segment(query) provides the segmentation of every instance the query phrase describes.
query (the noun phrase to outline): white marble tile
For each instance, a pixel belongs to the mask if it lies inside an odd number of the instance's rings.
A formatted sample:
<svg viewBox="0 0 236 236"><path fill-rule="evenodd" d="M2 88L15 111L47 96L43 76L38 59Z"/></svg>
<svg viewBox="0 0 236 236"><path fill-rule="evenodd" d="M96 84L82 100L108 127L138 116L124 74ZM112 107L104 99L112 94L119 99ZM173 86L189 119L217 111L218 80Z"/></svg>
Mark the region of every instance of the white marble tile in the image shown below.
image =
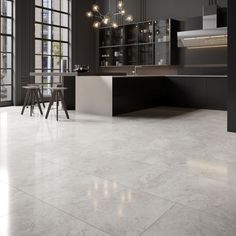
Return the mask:
<svg viewBox="0 0 236 236"><path fill-rule="evenodd" d="M236 225L231 225L227 220L223 220L218 217L213 217L199 211L180 205L176 205L166 213L156 222L143 233L142 236L175 236L179 235L184 236L227 236L234 236L236 231Z"/></svg>
<svg viewBox="0 0 236 236"><path fill-rule="evenodd" d="M49 236L54 235L65 235L92 236L90 235L99 236L110 236L106 233L79 220L72 217L54 208L40 202L36 200L37 201L32 202L28 202L27 206L23 207L19 210L7 215L0 217L0 235L7 236L13 236L17 235L21 236L30 235L39 235L37 236L45 235Z"/></svg>
<svg viewBox="0 0 236 236"><path fill-rule="evenodd" d="M225 182L212 179L199 175L194 174L187 172L183 169L180 168L176 170L171 170L165 173L154 180L146 184L146 186L143 186L142 191L148 192L160 197L174 201L182 204L205 212L209 214L217 216L228 219L231 223L236 225L236 209L234 206L236 203L236 193L235 188L231 185Z"/></svg>

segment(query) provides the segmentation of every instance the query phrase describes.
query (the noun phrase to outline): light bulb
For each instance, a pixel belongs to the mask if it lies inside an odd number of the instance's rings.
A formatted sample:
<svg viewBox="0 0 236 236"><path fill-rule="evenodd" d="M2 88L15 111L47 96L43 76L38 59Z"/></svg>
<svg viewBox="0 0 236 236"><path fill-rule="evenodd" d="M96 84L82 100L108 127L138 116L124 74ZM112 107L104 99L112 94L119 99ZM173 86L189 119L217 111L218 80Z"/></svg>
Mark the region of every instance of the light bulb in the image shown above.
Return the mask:
<svg viewBox="0 0 236 236"><path fill-rule="evenodd" d="M118 8L121 9L123 8L123 1L118 1Z"/></svg>
<svg viewBox="0 0 236 236"><path fill-rule="evenodd" d="M118 26L119 25L115 22L113 22L112 25L113 28L117 28Z"/></svg>
<svg viewBox="0 0 236 236"><path fill-rule="evenodd" d="M93 27L95 28L99 28L101 24L100 22L96 21L95 23L94 21Z"/></svg>
<svg viewBox="0 0 236 236"><path fill-rule="evenodd" d="M131 22L133 21L133 16L131 15L129 15L126 17L126 21Z"/></svg>
<svg viewBox="0 0 236 236"><path fill-rule="evenodd" d="M93 14L90 10L89 12L86 12L86 16L90 18L94 15Z"/></svg>
<svg viewBox="0 0 236 236"><path fill-rule="evenodd" d="M103 22L106 26L109 22L109 18L108 17L104 17Z"/></svg>
<svg viewBox="0 0 236 236"><path fill-rule="evenodd" d="M125 15L125 10L123 9L120 11L121 15Z"/></svg>
<svg viewBox="0 0 236 236"><path fill-rule="evenodd" d="M98 12L99 10L99 6L97 5L93 5L92 8L94 12Z"/></svg>

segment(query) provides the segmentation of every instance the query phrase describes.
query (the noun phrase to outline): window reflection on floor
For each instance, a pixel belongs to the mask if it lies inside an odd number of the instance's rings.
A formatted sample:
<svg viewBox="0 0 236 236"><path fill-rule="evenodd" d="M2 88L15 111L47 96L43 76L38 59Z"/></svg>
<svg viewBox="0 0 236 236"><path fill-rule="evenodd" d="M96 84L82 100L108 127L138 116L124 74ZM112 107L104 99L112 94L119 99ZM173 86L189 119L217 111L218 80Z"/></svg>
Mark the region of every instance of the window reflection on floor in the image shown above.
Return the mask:
<svg viewBox="0 0 236 236"><path fill-rule="evenodd" d="M7 114L5 113L0 113L0 140L1 138L0 147L0 175L1 179L7 182L8 182L9 176L8 178L7 161ZM0 215L2 216L7 215L1 219L0 226L0 235L2 236L6 236L8 235L9 225L9 216L8 218L7 214L9 211L9 186L8 184L0 183Z"/></svg>

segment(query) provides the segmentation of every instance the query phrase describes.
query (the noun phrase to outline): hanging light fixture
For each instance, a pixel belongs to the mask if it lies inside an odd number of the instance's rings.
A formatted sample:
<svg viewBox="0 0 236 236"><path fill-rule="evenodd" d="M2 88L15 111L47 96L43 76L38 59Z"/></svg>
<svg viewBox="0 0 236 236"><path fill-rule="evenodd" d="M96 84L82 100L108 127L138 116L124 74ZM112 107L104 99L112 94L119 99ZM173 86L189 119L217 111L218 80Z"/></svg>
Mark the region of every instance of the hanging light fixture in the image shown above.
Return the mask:
<svg viewBox="0 0 236 236"><path fill-rule="evenodd" d="M109 1L109 11L104 16L100 11L100 7L96 4L93 5L91 11L86 12L86 16L89 18L93 18L95 20L93 24L94 29L95 28L99 28L103 25L106 26L110 26L114 28L116 28L118 27L118 23L114 20L116 16L122 16L126 22L131 22L133 21L133 17L132 15L128 15L127 16L126 11L124 8L124 4L123 0L119 0L117 4L117 10L116 12L112 12L110 9L110 0Z"/></svg>

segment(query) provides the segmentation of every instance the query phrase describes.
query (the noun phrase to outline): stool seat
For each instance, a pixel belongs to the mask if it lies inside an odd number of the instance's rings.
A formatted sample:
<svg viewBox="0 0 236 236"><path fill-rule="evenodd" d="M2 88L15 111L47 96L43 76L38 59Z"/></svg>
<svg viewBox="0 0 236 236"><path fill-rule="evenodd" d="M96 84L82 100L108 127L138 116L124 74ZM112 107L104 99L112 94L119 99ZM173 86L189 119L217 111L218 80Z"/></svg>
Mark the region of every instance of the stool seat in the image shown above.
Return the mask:
<svg viewBox="0 0 236 236"><path fill-rule="evenodd" d="M67 90L69 88L63 87L50 87L52 88L48 88L53 91L63 90Z"/></svg>
<svg viewBox="0 0 236 236"><path fill-rule="evenodd" d="M56 116L58 122L58 111L59 101L61 101L63 109L64 109L67 119L69 119L69 116L66 106L63 94L63 91L67 89L66 87L53 87L49 88L52 92L51 100L50 101L46 115L45 119L46 118L47 119L50 112L52 105L53 107L54 102L56 102Z"/></svg>
<svg viewBox="0 0 236 236"><path fill-rule="evenodd" d="M24 89L38 89L38 86L28 85L27 86L23 86Z"/></svg>

